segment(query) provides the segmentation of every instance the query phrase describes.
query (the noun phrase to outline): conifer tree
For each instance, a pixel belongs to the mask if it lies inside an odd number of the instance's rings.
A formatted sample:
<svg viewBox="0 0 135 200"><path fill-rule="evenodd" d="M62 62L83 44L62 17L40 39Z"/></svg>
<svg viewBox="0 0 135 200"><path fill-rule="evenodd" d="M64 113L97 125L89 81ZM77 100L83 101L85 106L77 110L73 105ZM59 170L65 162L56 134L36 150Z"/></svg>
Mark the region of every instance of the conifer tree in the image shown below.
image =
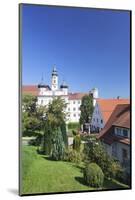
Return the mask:
<svg viewBox="0 0 135 200"><path fill-rule="evenodd" d="M53 135L52 144L52 159L57 160L62 160L64 156L65 148L64 142L63 140L62 133L60 128L58 128L54 131Z"/></svg>

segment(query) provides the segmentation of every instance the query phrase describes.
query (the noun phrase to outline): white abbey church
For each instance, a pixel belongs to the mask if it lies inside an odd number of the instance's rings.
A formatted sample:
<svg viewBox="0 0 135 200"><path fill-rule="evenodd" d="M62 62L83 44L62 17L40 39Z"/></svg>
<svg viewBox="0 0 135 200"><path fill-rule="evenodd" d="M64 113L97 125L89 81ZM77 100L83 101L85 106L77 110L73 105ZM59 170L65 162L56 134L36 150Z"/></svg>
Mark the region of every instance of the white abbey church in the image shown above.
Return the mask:
<svg viewBox="0 0 135 200"><path fill-rule="evenodd" d="M51 79L51 86L47 85L42 82L38 85L29 85L23 86L23 93L28 94L32 94L37 96L37 104L40 105L48 105L53 99L54 98L60 97L65 100L65 101L67 104L66 113L67 111L67 123L70 122L79 122L80 116L80 112L81 114L80 108L82 97L89 93L69 93L69 89L68 85L64 84L66 83L64 82L59 86L59 80L58 73L55 67L54 67L52 72ZM95 107L96 101L96 100L98 97L98 90L96 87L89 92L93 97L93 104Z"/></svg>

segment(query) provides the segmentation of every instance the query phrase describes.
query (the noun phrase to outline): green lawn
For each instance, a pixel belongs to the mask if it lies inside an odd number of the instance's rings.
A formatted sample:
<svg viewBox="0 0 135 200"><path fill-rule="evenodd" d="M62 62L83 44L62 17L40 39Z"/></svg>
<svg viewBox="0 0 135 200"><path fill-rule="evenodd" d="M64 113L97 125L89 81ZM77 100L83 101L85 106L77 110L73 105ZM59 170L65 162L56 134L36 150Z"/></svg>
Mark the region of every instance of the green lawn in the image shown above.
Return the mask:
<svg viewBox="0 0 135 200"><path fill-rule="evenodd" d="M21 193L24 194L40 193L61 192L88 190L95 190L95 188L87 187L83 181L83 175L81 167L77 167L75 164L67 162L61 161L53 161L49 159L49 158L42 155L37 154L36 149L35 147L29 146L23 146L22 153L22 184ZM116 181L110 181L106 180L104 184L104 188L103 189L127 188L128 187Z"/></svg>

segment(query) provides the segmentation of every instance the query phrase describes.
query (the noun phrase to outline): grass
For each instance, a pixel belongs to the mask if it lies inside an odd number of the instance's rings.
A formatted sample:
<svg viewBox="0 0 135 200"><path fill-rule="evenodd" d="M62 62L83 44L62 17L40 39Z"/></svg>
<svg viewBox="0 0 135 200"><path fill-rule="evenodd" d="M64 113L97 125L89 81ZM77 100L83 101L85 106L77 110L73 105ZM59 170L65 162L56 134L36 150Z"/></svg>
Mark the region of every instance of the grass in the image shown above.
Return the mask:
<svg viewBox="0 0 135 200"><path fill-rule="evenodd" d="M69 162L59 161L54 161L50 160L47 156L40 155L36 153L36 148L31 146L23 146L22 153L22 184L21 193L24 194L45 193L65 192L74 191L96 190L96 188L93 188L89 187L84 183L82 169L74 164ZM127 188L128 187L124 185L119 183L120 182L106 180L103 189Z"/></svg>

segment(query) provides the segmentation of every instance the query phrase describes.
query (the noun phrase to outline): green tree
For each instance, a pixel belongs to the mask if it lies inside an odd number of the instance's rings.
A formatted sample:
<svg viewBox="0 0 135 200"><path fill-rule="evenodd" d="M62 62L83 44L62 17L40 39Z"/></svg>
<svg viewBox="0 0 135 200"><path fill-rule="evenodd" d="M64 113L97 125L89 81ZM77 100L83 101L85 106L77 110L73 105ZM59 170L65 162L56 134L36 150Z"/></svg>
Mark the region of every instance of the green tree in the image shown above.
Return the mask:
<svg viewBox="0 0 135 200"><path fill-rule="evenodd" d="M22 100L22 108L23 112L27 112L29 116L33 115L31 116L35 115L36 111L36 107L37 97L36 97L32 95L23 95Z"/></svg>
<svg viewBox="0 0 135 200"><path fill-rule="evenodd" d="M43 129L43 115L45 114L46 110L47 109L43 106L37 106L37 97L30 95L23 95L22 100L22 130L23 136L30 136L39 134L36 132L39 131Z"/></svg>
<svg viewBox="0 0 135 200"><path fill-rule="evenodd" d="M85 95L82 99L82 103L80 107L81 113L80 120L80 124L84 124L83 125L86 123L89 123L89 120L92 115L93 111L93 100L92 96L88 95Z"/></svg>
<svg viewBox="0 0 135 200"><path fill-rule="evenodd" d="M99 165L103 171L103 172L107 178L115 178L116 174L121 170L121 167L119 163L114 160L114 159L109 156L101 142L96 139L97 138L91 137L87 142L84 147L85 161L86 163L90 163L93 162Z"/></svg>
<svg viewBox="0 0 135 200"><path fill-rule="evenodd" d="M42 152L46 154L46 155L50 155L52 150L52 137L53 139L52 134L52 129L50 123L47 121L45 121L44 124L44 133L42 139Z"/></svg>
<svg viewBox="0 0 135 200"><path fill-rule="evenodd" d="M62 125L62 124L65 120L66 119L66 115L65 110L67 105L64 100L59 97L58 98L54 98L52 102L50 104L49 102L47 113L47 118L49 122L50 122L53 127L57 127Z"/></svg>
<svg viewBox="0 0 135 200"><path fill-rule="evenodd" d="M51 155L54 160L63 160L64 157L65 147L62 135L61 129L59 128L57 128L53 133L54 136L52 140L52 155Z"/></svg>
<svg viewBox="0 0 135 200"><path fill-rule="evenodd" d="M63 157L63 153L66 146L67 148L67 140L66 127L65 120L66 116L65 111L66 105L64 100L60 98L54 98L52 102L48 105L48 108L46 114L46 118L44 134L43 140L44 140L43 144L43 148L46 154L50 154L54 160L61 160Z"/></svg>
<svg viewBox="0 0 135 200"><path fill-rule="evenodd" d="M66 128L66 124L63 120L63 124L62 122L60 129L61 128L62 135L64 143L66 148L68 147L68 140Z"/></svg>

